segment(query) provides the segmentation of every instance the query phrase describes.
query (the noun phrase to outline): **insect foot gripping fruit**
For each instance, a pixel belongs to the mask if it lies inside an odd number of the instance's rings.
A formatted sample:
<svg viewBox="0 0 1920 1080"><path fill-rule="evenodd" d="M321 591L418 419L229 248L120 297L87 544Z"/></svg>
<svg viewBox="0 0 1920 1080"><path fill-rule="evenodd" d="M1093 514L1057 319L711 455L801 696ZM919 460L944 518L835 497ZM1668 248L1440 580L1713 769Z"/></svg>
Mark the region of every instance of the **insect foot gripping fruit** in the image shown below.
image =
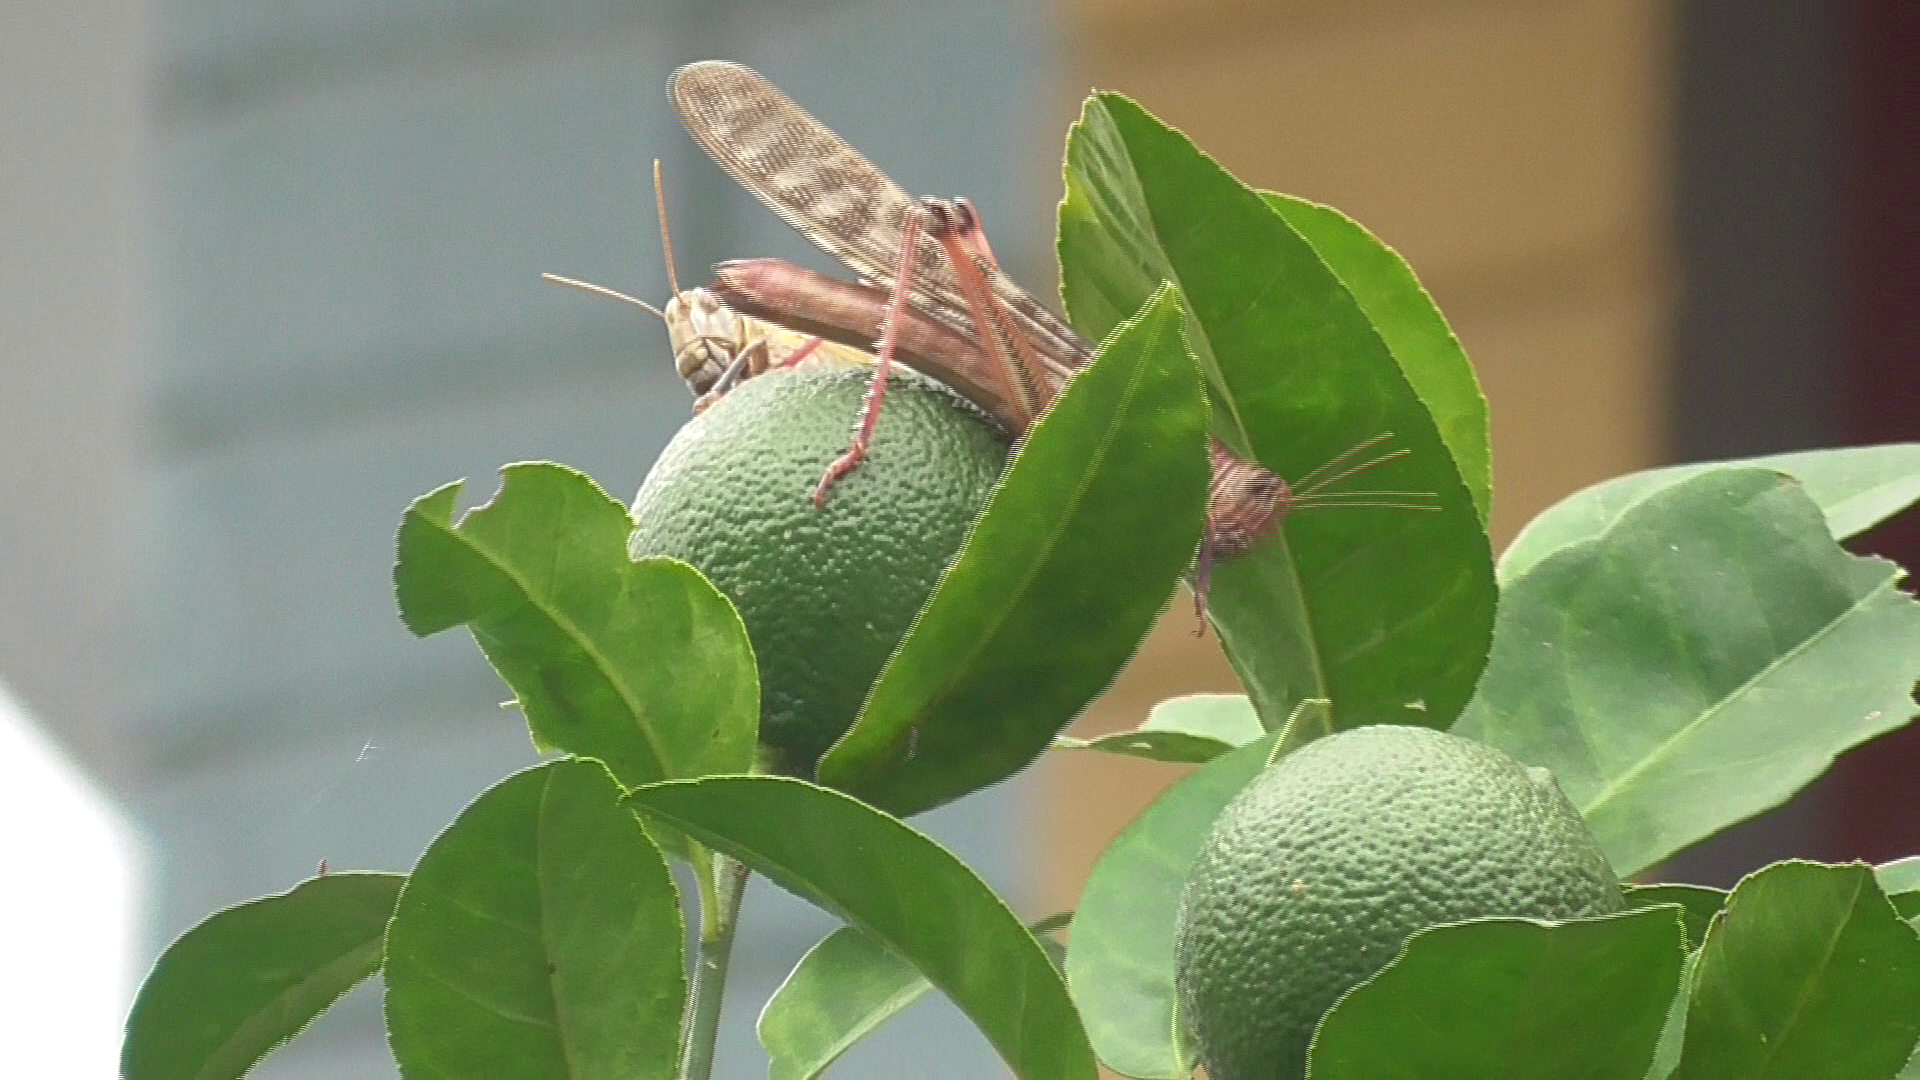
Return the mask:
<svg viewBox="0 0 1920 1080"><path fill-rule="evenodd" d="M1390 963L1411 933L1432 925L1482 917L1568 918L1613 913L1622 903L1618 880L1576 811L1547 771L1527 768L1499 750L1430 728L1370 725L1323 738L1286 757L1255 779L1219 816L1183 892L1178 930L1176 979L1180 1009L1211 1080L1300 1080L1316 1023L1341 994Z"/></svg>
<svg viewBox="0 0 1920 1080"><path fill-rule="evenodd" d="M676 557L700 569L738 608L757 656L762 698L761 740L776 753L780 771L811 777L815 761L851 725L876 677L957 551L1006 463L1007 443L973 408L933 381L905 372L891 380L885 410L865 464L833 487L821 507L812 500L823 470L845 450L868 383L868 366L805 364L756 376L730 392L679 431L642 484L633 507L632 555Z"/></svg>

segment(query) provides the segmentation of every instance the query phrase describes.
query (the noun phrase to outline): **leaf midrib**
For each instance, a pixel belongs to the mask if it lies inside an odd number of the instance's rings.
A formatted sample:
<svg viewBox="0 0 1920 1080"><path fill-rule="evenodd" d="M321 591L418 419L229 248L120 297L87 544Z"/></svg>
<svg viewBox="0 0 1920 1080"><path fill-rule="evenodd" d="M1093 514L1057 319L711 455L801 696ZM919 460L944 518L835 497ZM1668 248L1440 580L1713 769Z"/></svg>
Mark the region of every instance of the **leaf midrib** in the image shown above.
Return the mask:
<svg viewBox="0 0 1920 1080"><path fill-rule="evenodd" d="M1846 621L1875 601L1895 584L1890 576L1779 656L1734 687L1695 718L1680 727L1632 766L1601 787L1593 798L1581 806L1582 816L1590 820L1597 816L1608 802L1620 794L1644 773L1664 762L1668 751L1718 716L1725 709L1763 683L1775 673L1839 630Z"/></svg>
<svg viewBox="0 0 1920 1080"><path fill-rule="evenodd" d="M1103 428L1087 467L1082 470L1073 490L1072 513L1055 516L1056 526L1046 532L1038 557L1032 560L1008 593L1007 601L997 606L995 613L960 655L960 661L947 668L956 674L937 683L936 688L919 696L923 707L904 714L914 717L911 727L923 720L936 704L951 697L953 688L972 675L979 657L1001 636L1000 632L1044 568L1053 564L1060 540L1087 502L1086 493L1117 442L1117 433L1134 411L1132 406L1147 375L1148 364L1136 363L1109 421ZM910 764L902 769L902 775L911 775L915 770Z"/></svg>
<svg viewBox="0 0 1920 1080"><path fill-rule="evenodd" d="M671 778L670 758L645 719L648 714L639 704L636 696L608 657L582 628L533 589L526 578L504 560L491 548L483 545L456 526L419 515L415 517L467 547L513 584L530 605L593 661L594 668L613 689L626 710L632 726L638 733L653 759L652 763L660 778ZM618 575L624 588L626 575L624 568Z"/></svg>

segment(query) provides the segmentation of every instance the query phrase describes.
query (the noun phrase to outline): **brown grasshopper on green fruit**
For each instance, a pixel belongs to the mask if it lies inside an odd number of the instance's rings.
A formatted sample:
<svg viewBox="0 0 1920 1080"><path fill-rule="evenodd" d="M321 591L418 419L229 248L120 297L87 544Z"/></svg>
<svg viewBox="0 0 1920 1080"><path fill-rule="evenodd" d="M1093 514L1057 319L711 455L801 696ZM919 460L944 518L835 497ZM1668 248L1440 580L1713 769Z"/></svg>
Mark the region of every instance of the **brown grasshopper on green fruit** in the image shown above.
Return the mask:
<svg viewBox="0 0 1920 1080"><path fill-rule="evenodd" d="M759 74L739 64L708 60L681 68L669 80L669 94L689 133L725 171L802 235L858 274L859 283L847 283L771 258L729 261L716 266L713 286L677 292L663 313L680 372L705 406L738 383L769 368L815 359L875 364L874 384L847 452L830 466L815 493L817 502L865 456L879 414L889 364L896 360L944 383L983 410L1010 438L1018 440L1092 354L1092 347L1061 319L1000 271L972 206L963 199L914 199ZM1235 558L1272 533L1287 512L1310 505L1388 505L1425 508L1431 497L1407 492L1329 492L1328 486L1405 453L1397 450L1367 456L1390 436L1369 438L1293 485L1213 441L1201 573L1212 560Z"/></svg>

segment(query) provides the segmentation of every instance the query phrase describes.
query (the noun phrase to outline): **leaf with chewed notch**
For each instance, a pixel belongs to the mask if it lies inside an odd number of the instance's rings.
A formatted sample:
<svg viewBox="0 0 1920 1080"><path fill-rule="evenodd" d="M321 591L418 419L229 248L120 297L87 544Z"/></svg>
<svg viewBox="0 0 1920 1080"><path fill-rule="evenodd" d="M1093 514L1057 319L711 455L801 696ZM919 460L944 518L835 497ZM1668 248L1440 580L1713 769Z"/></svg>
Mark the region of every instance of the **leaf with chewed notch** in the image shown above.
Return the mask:
<svg viewBox="0 0 1920 1080"><path fill-rule="evenodd" d="M600 760L627 788L660 779L746 771L752 764L759 714L757 672L745 629L730 603L694 568L666 559L630 560L626 552L632 522L625 508L580 472L545 462L505 466L496 498L453 523L460 483L449 484L417 500L402 520L395 578L402 618L415 635L426 636L464 623L519 701L538 745Z"/></svg>

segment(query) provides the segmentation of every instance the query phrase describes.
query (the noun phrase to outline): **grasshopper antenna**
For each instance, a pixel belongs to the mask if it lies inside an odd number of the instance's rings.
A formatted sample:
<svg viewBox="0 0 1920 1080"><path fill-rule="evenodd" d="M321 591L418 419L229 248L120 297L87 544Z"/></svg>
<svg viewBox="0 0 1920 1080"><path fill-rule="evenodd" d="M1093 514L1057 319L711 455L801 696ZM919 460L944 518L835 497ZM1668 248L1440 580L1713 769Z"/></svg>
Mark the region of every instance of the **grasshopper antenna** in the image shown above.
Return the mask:
<svg viewBox="0 0 1920 1080"><path fill-rule="evenodd" d="M662 177L662 167L660 159L656 158L653 163L653 179L656 198L656 207L661 233L662 246L666 272L669 279L669 286L673 295L678 296L680 292L677 276L674 252L672 247L667 208Z"/></svg>
<svg viewBox="0 0 1920 1080"><path fill-rule="evenodd" d="M1334 491L1328 489L1364 471L1382 466L1407 455L1411 451L1401 448L1372 453L1393 438L1392 432L1376 435L1350 448L1292 485L1289 497L1289 510L1336 506L1385 508L1415 510L1437 510L1441 508L1437 495L1429 492L1386 490Z"/></svg>
<svg viewBox="0 0 1920 1080"><path fill-rule="evenodd" d="M662 311L647 302L620 292L599 285L544 272L541 277L548 282L568 286L640 307L665 322L665 316Z"/></svg>
<svg viewBox="0 0 1920 1080"><path fill-rule="evenodd" d="M679 296L679 289L665 202L661 161L656 158L653 163L653 181L667 274L673 295ZM596 284L543 272L542 278L551 283L564 285L640 307L665 322L667 318L660 309L645 301Z"/></svg>

